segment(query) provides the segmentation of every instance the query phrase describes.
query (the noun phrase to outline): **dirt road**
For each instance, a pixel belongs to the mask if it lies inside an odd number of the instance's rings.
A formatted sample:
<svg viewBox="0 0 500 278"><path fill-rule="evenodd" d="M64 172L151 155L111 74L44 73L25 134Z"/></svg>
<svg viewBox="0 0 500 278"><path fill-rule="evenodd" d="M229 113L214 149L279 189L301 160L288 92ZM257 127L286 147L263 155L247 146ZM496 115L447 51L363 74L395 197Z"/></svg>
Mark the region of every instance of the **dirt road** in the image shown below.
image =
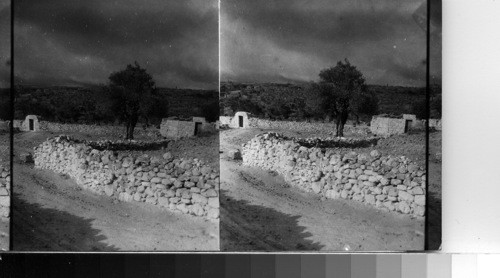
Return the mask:
<svg viewBox="0 0 500 278"><path fill-rule="evenodd" d="M242 166L240 162L227 158L227 150L240 148L240 144L249 140L255 135L264 131L256 129L223 130L220 135L221 141L221 198L221 250L307 250L340 251L344 250L357 251L382 250L422 250L424 246L424 220L389 212L384 212L353 201L339 200L321 200L313 194L290 188L280 176L257 168Z"/></svg>
<svg viewBox="0 0 500 278"><path fill-rule="evenodd" d="M12 222L13 226L13 250L94 251L113 251L198 250L219 250L219 221L211 221L146 204L134 202L130 203L121 202L106 196L100 196L82 189L71 179L48 170L33 169L33 165L20 163L17 154L14 161L14 189ZM28 150L28 139L19 134L15 154Z"/></svg>

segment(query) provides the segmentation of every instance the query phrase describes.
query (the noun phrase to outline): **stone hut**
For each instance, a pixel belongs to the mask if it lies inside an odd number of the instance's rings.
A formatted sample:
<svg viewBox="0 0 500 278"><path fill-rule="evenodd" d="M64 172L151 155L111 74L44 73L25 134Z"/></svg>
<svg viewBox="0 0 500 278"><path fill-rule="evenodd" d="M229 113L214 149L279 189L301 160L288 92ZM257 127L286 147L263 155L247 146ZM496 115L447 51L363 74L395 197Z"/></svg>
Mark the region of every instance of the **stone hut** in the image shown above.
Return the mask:
<svg viewBox="0 0 500 278"><path fill-rule="evenodd" d="M249 128L249 126L248 113L246 112L238 111L240 112L236 112L234 117L232 118L229 126L232 128Z"/></svg>
<svg viewBox="0 0 500 278"><path fill-rule="evenodd" d="M219 119L219 126L227 126L230 128L249 128L250 126L248 113L247 112L239 111L238 113L237 111L233 117L227 116L220 116Z"/></svg>
<svg viewBox="0 0 500 278"><path fill-rule="evenodd" d="M38 116L34 115L27 115L25 119L22 124L21 129L23 131L38 131L40 130L40 126Z"/></svg>
<svg viewBox="0 0 500 278"><path fill-rule="evenodd" d="M405 121L407 122L408 126L412 127L417 123L417 119L416 115L412 114L403 114L402 116Z"/></svg>
<svg viewBox="0 0 500 278"><path fill-rule="evenodd" d="M217 124L208 122L206 120L204 117L193 117L192 121L195 123L195 128L194 135L197 135L201 133L211 133L216 131L217 129Z"/></svg>
<svg viewBox="0 0 500 278"><path fill-rule="evenodd" d="M409 129L411 124L411 120L408 120L402 117L392 117L385 115L381 115L377 116L373 116L371 121L370 128L371 132L378 135L384 136L388 136L398 134L402 134L407 133Z"/></svg>
<svg viewBox="0 0 500 278"><path fill-rule="evenodd" d="M177 139L185 137L190 137L195 136L201 133L206 133L215 132L216 130L215 124L207 122L204 117L193 117L191 121L186 121L169 118L162 120L160 127L160 134L164 137Z"/></svg>

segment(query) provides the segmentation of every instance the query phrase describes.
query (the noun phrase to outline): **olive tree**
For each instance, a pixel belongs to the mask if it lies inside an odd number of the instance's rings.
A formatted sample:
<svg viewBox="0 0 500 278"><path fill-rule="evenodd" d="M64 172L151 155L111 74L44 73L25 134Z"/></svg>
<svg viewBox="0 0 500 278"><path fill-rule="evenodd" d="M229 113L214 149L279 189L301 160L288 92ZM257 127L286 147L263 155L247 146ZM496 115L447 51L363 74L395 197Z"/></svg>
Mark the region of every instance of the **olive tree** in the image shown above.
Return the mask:
<svg viewBox="0 0 500 278"><path fill-rule="evenodd" d="M111 74L109 77L110 82L109 87L111 94L111 98L113 102L113 109L119 119L125 122L126 126L126 132L125 139L133 139L134 129L141 116L147 119L154 107L156 103L154 100L156 90L155 83L151 75L143 68L142 69L136 61L134 65L129 65L123 70Z"/></svg>
<svg viewBox="0 0 500 278"><path fill-rule="evenodd" d="M321 91L323 98L324 112L335 118L336 126L336 137L342 137L345 124L346 123L350 113L356 112L357 103L359 102L366 93L366 87L365 80L361 72L346 59L343 61L339 61L336 66L322 70L319 74L320 79L319 88Z"/></svg>

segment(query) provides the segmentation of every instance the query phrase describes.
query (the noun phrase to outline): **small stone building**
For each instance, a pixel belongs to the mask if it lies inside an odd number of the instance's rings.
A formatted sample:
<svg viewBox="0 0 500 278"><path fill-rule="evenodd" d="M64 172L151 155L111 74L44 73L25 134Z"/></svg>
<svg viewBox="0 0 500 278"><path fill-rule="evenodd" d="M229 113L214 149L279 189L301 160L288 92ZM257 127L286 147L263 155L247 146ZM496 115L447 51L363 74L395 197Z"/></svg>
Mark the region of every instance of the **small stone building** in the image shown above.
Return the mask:
<svg viewBox="0 0 500 278"><path fill-rule="evenodd" d="M250 127L248 114L247 112L239 111L238 113L237 111L233 117L227 116L220 116L219 119L219 124L222 125L226 125L230 127L231 128L248 128Z"/></svg>
<svg viewBox="0 0 500 278"><path fill-rule="evenodd" d="M195 136L202 133L206 133L215 132L216 130L215 124L207 122L204 117L193 117L192 121L187 121L177 120L169 118L167 119L163 119L160 126L160 133L163 137L176 139L186 137L190 137Z"/></svg>
<svg viewBox="0 0 500 278"><path fill-rule="evenodd" d="M247 112L246 112L238 111L240 112L236 112L234 117L232 119L230 125L231 128L247 128L249 127L249 123L248 116Z"/></svg>
<svg viewBox="0 0 500 278"><path fill-rule="evenodd" d="M205 118L203 117L193 117L192 121L195 123L195 128L194 135L197 135L201 133L209 133L216 132L217 128L216 127L216 123L213 123L207 122Z"/></svg>
<svg viewBox="0 0 500 278"><path fill-rule="evenodd" d="M371 121L370 128L371 132L378 135L386 136L398 134L403 134L408 132L412 123L412 120L401 117L391 117L384 115L380 115L378 116L373 116Z"/></svg>
<svg viewBox="0 0 500 278"><path fill-rule="evenodd" d="M408 123L410 127L414 126L417 122L417 118L416 115L412 114L403 114L402 116Z"/></svg>
<svg viewBox="0 0 500 278"><path fill-rule="evenodd" d="M24 121L23 121L20 129L23 131L38 131L40 130L40 126L38 117L35 115L27 115Z"/></svg>

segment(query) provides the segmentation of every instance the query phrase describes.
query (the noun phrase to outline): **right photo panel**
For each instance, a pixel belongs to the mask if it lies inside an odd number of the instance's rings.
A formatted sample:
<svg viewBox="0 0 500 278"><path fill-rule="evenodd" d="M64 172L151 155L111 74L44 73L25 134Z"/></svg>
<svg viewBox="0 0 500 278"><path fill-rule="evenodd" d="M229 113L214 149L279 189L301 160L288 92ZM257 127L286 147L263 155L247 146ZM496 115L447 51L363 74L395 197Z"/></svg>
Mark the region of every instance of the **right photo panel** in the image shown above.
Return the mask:
<svg viewBox="0 0 500 278"><path fill-rule="evenodd" d="M220 0L220 242L222 251L407 251L439 248L441 217L440 105L441 49L428 60L427 1L299 1L237 1ZM430 31L435 47L440 47L440 11L438 19L432 18ZM428 67L433 74L429 82ZM428 166L432 168L432 176L427 172Z"/></svg>

